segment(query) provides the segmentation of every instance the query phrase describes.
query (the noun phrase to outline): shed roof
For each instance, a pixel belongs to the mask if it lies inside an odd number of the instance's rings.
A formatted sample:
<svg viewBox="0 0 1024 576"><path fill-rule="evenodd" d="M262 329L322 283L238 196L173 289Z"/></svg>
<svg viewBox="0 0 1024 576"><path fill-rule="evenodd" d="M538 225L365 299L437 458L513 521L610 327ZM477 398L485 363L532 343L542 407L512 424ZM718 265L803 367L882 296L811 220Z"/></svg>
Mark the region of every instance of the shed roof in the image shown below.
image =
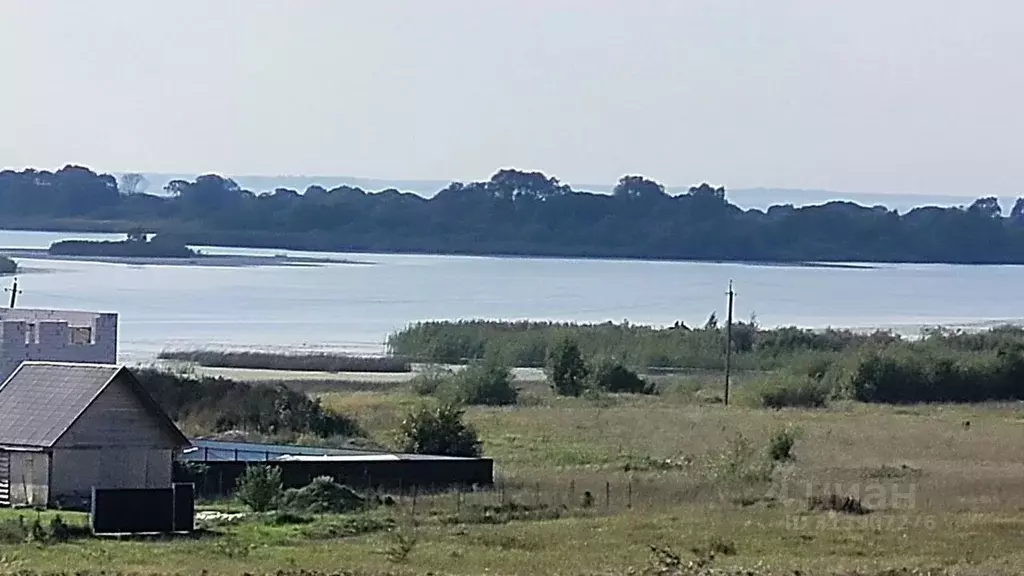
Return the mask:
<svg viewBox="0 0 1024 576"><path fill-rule="evenodd" d="M189 442L128 369L119 365L28 361L22 363L0 387L0 445L42 448L51 448L69 430L99 395L121 376L153 418L157 420L179 444L187 446Z"/></svg>

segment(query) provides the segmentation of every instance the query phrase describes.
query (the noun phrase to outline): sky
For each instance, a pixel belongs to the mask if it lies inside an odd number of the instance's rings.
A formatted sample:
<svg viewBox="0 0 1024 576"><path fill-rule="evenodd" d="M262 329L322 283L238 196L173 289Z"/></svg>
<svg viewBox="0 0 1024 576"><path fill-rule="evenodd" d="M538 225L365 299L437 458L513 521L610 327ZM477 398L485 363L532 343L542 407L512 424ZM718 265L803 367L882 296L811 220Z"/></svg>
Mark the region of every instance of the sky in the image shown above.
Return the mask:
<svg viewBox="0 0 1024 576"><path fill-rule="evenodd" d="M612 183L624 174L643 174L672 186L707 182L732 188L779 187L910 194L1015 195L1024 192L1018 176L1024 122L1023 3L1018 0L744 0L217 0L0 0L0 166L54 168L76 162L102 171L334 175L397 179L482 180L501 167L541 170L570 183Z"/></svg>

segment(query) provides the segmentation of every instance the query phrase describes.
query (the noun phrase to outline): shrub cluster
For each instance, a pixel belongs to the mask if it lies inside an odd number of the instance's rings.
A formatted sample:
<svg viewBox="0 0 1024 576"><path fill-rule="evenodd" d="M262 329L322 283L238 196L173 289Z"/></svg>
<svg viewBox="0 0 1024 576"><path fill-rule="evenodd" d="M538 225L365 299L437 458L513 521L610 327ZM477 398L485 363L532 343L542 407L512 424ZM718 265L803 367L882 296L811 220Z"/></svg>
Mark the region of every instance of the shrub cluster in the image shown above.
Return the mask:
<svg viewBox="0 0 1024 576"><path fill-rule="evenodd" d="M240 430L268 436L283 437L308 434L321 438L364 436L363 432L354 418L326 410L320 402L280 384L248 384L222 378L193 378L150 369L136 371L135 376L172 419L213 432Z"/></svg>
<svg viewBox="0 0 1024 576"><path fill-rule="evenodd" d="M819 380L799 374L780 374L756 385L753 391L757 404L764 408L779 409L786 407L813 408L820 408L825 407L830 396L831 391L828 385Z"/></svg>
<svg viewBox="0 0 1024 576"><path fill-rule="evenodd" d="M363 510L376 502L335 481L332 477L326 476L317 477L309 484L301 488L284 489L281 479L281 471L279 467L267 465L254 465L247 468L245 473L237 479L237 498L257 514L277 509L278 513L271 520L276 524L300 524L306 522L305 514L348 513Z"/></svg>
<svg viewBox="0 0 1024 576"><path fill-rule="evenodd" d="M756 391L758 402L765 407L821 407L832 397L871 403L905 404L920 403L966 403L992 401L1024 400L1024 329L1001 327L986 332L972 333L934 331L915 342L899 341L869 346L817 358L814 362L794 366L760 385Z"/></svg>
<svg viewBox="0 0 1024 576"><path fill-rule="evenodd" d="M408 415L402 423L400 429L400 440L403 451L410 453L462 457L479 457L482 452L482 444L475 428L463 421L464 411L453 405L444 405L435 409L423 408Z"/></svg>
<svg viewBox="0 0 1024 576"><path fill-rule="evenodd" d="M237 495L239 501L251 508L255 512L266 512L276 507L282 494L283 487L280 468L269 466L258 465L247 467L245 471L236 481Z"/></svg>
<svg viewBox="0 0 1024 576"><path fill-rule="evenodd" d="M549 349L546 371L552 387L557 395L570 396L579 396L588 391L596 392L650 394L656 393L656 387L651 383L646 381L633 371L620 362L609 358L600 358L589 363L584 360L582 351L575 339L569 336L564 336Z"/></svg>
<svg viewBox="0 0 1024 576"><path fill-rule="evenodd" d="M595 362L591 370L591 378L594 387L611 393L654 394L656 389L653 383L642 378L635 372L616 360L603 359Z"/></svg>
<svg viewBox="0 0 1024 576"><path fill-rule="evenodd" d="M849 380L849 393L854 399L865 402L898 404L940 402L954 402L958 403L1024 399L1024 354L1019 350L1006 349L992 352L958 352L950 350L935 350L919 347L902 349L890 348L862 354Z"/></svg>
<svg viewBox="0 0 1024 576"><path fill-rule="evenodd" d="M471 362L467 367L452 376L442 388L438 391L441 397L450 403L499 406L512 405L517 402L519 393L513 382L514 376L510 368L492 356L487 356L484 360Z"/></svg>
<svg viewBox="0 0 1024 576"><path fill-rule="evenodd" d="M503 406L516 404L519 396L519 390L514 384L514 376L511 369L491 355L484 359L470 362L465 368L457 372L445 369L430 369L414 378L411 383L413 390L418 394L426 396L435 396L445 403L453 405L478 405Z"/></svg>
<svg viewBox="0 0 1024 576"><path fill-rule="evenodd" d="M775 375L751 388L756 402L763 407L824 407L832 398L881 403L972 402L1024 399L1024 328L1002 326L979 332L928 330L917 340L908 340L886 332L863 334L836 330L814 331L791 328L761 330L753 322L734 325L732 345L737 370L748 368L772 369ZM418 323L392 335L388 342L394 353L450 361L482 355L485 350L521 366L545 366L553 388L561 395L579 396L588 390L654 393L654 389L627 366L722 367L725 334L713 314L704 327L694 329L681 325L664 329L613 323L587 325L534 322L498 322L476 321Z"/></svg>
<svg viewBox="0 0 1024 576"><path fill-rule="evenodd" d="M424 322L411 325L389 336L388 347L392 354L428 362L459 363L484 356L486 351L495 352L515 366L542 367L548 363L550 350L567 337L577 342L584 357L611 357L620 359L626 365L648 367L721 368L727 332L713 315L703 327L691 328L679 323L667 329L624 323L583 324L525 321L514 322L477 320ZM857 348L866 344L882 344L897 341L898 337L886 332L863 334L841 330L815 331L790 327L767 330L759 328L754 322L738 322L733 325L731 342L735 369L774 369L787 365L792 357L820 353L833 353Z"/></svg>

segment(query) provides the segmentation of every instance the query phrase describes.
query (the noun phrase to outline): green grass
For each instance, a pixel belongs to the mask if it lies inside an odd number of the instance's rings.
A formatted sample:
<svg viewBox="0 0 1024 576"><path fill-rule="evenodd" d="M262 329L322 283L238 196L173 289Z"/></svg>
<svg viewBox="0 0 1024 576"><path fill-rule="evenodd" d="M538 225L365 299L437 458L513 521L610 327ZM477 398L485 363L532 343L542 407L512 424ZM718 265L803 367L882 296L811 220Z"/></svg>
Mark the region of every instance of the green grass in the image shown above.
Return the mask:
<svg viewBox="0 0 1024 576"><path fill-rule="evenodd" d="M211 527L203 537L160 541L78 540L59 545L0 545L0 573L28 570L74 573L81 570L171 574L295 573L300 569L353 574L626 574L631 567L642 571L651 562L650 546L668 547L687 559L696 558L694 550L718 549L714 566L769 566L777 573L798 568L806 574L879 573L885 568L939 568L950 574L1018 574L1024 572L1024 408L1020 403L894 407L838 402L816 410L764 410L740 400L754 377L737 379L737 402L727 408L714 400L722 393L719 375L659 375L662 395L555 398L541 381L519 382L525 399L515 407L468 407L467 418L480 432L486 455L495 458L500 481L494 492L429 495L398 495L398 505L352 516L317 516L308 524L274 525L260 518ZM400 388L319 393L326 406L354 415L373 439L390 443L401 420L412 408L434 401ZM861 501L874 511L862 516L809 512L806 487L815 495L861 489ZM772 435L785 428L794 431L793 459L777 463L770 481L757 477ZM226 512L241 509L231 502L209 506ZM592 506L585 506L584 493L591 492ZM913 492L913 499L890 497Z"/></svg>
<svg viewBox="0 0 1024 576"><path fill-rule="evenodd" d="M956 565L960 574L1010 574L1024 564L1020 546L1024 521L1015 513L916 515L904 519L830 519L825 516L755 508L727 508L682 504L662 513L627 512L604 516L574 517L551 521L453 525L422 518L417 526L408 518L396 518L396 529L355 536L333 536L329 526L346 524L348 517L326 517L302 526L275 526L252 520L201 538L151 542L102 540L78 541L62 545L0 547L0 573L28 569L71 572L103 568L130 573L238 574L247 571L261 573L301 569L322 571L355 570L367 573L393 573L399 570L420 574L579 574L624 573L628 566L644 566L649 560L648 545L666 546L689 558L690 550L718 540L736 547L733 555L720 557L717 563L727 566L752 566L760 563L780 569L800 568L807 573L831 573L848 570L875 571L891 567ZM403 563L389 559L387 552L397 544L398 534L413 535L415 542ZM809 519L802 527L793 518Z"/></svg>

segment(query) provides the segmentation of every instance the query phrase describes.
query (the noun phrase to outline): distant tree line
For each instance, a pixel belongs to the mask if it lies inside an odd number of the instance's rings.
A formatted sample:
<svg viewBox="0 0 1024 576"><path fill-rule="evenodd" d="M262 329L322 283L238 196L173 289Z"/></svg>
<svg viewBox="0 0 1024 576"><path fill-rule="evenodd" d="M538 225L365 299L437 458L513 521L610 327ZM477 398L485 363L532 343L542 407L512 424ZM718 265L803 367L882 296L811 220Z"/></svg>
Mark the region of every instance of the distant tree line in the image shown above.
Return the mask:
<svg viewBox="0 0 1024 576"><path fill-rule="evenodd" d="M1024 399L1024 328L1003 326L980 332L929 330L919 339L907 339L888 332L858 333L842 330L815 331L790 327L765 330L752 323L735 324L731 344L736 369L765 371L765 380L751 392L762 406L777 408L785 406L823 407L830 399L847 399L871 403L974 402ZM538 322L465 321L417 323L391 336L388 346L404 355L439 362L456 362L466 358L484 358L471 362L472 366L491 366L497 358L509 365L544 366L558 394L578 395L589 387L611 392L657 392L635 374L659 367L723 369L727 337L712 317L704 327L691 329L681 325L663 329L625 324L566 324ZM487 383L500 381L481 375L505 373L500 365L476 376L476 380ZM486 399L469 403L497 403Z"/></svg>
<svg viewBox="0 0 1024 576"><path fill-rule="evenodd" d="M982 197L966 207L924 207L902 214L881 206L867 207L843 201L798 208L790 205L744 210L728 202L725 189L703 183L678 196L669 195L661 184L637 174L622 177L610 195L579 192L543 173L504 169L483 182L454 182L429 199L392 189L372 194L349 185L328 189L312 185L302 193L285 188L258 194L241 188L235 181L213 174L168 182L164 195L148 194L144 179L98 174L82 166L67 166L55 172L31 170L0 172L0 226L120 232L139 225L181 243L319 250L754 261L848 261L976 263L1024 263L1024 197L1005 215L995 197Z"/></svg>
<svg viewBox="0 0 1024 576"><path fill-rule="evenodd" d="M162 236L155 236L151 239L147 239L144 233L134 231L128 233L127 239L123 241L105 241L65 240L52 243L47 252L52 255L75 256L108 257L177 258L192 258L197 256L196 252L184 244L172 240L168 240Z"/></svg>
<svg viewBox="0 0 1024 576"><path fill-rule="evenodd" d="M548 362L550 349L566 336L577 342L583 355L589 358L612 358L640 368L674 368L719 369L723 365L726 337L725 330L713 313L704 325L692 328L680 323L666 329L627 323L580 324L537 321L491 321L487 320L433 321L416 323L390 335L387 341L389 352L395 356L428 362L459 363L493 354L512 365L522 367L544 367ZM763 329L754 322L735 322L732 328L732 345L735 368L750 370L772 370L792 363L795 356L847 350L869 342L888 342L898 339L894 334L882 331L867 334L844 330L815 331L793 327Z"/></svg>

